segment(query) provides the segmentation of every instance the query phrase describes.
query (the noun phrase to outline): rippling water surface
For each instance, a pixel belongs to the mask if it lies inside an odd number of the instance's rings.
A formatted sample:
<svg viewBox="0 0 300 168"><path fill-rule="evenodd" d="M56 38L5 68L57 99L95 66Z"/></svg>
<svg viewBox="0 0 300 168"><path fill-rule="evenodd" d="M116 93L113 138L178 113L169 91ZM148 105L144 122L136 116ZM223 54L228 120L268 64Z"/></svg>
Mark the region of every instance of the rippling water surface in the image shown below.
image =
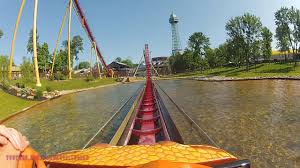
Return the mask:
<svg viewBox="0 0 300 168"><path fill-rule="evenodd" d="M286 168L300 167L300 81L267 80L257 81L223 82L204 82L189 80L167 80L158 82L161 87L170 95L183 110L191 116L220 147L228 151L241 158L246 158L250 159L254 167L288 167ZM114 86L68 95L62 97L35 107L26 112L11 119L4 124L16 128L28 137L32 145L43 155L49 155L63 151L81 148L113 114L124 102L136 92L141 85L141 83L135 84ZM189 121L184 120L184 116L180 115L173 104L169 101L164 102L177 126L181 131L186 143L193 144L206 144L209 142L203 139L203 135L197 133ZM160 91L164 100L167 100L166 96Z"/></svg>
<svg viewBox="0 0 300 168"><path fill-rule="evenodd" d="M17 116L4 123L7 126L15 128L27 136L30 141L32 146L36 149L43 155L49 155L68 150L78 149L82 148L85 144L104 124L116 111L124 103L139 89L142 83L136 83L136 84L112 86L97 89L73 94L63 96L57 99L52 100L37 106L24 113Z"/></svg>
<svg viewBox="0 0 300 168"><path fill-rule="evenodd" d="M177 104L197 122L218 145L241 158L246 158L250 159L254 167L288 167L286 168L300 167L300 81L269 80L255 81L223 82L205 82L189 80L167 80L158 82L161 87L166 91ZM182 130L187 130L183 133L188 137L189 126L183 122L178 122L177 127L181 127ZM189 143L202 143L201 138L194 138L190 139L186 138ZM168 102L166 106L171 106ZM172 110L168 112L172 113Z"/></svg>

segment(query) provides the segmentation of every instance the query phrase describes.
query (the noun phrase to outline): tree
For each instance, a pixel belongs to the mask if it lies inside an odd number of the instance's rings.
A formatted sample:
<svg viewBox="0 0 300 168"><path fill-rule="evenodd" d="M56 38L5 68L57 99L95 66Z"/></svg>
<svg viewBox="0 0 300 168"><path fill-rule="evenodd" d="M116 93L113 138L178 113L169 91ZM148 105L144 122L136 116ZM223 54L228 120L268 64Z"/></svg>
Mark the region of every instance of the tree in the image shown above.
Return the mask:
<svg viewBox="0 0 300 168"><path fill-rule="evenodd" d="M273 41L272 39L273 35L271 31L266 27L263 27L262 30L261 34L262 36L262 55L265 60L269 60L271 58L272 54L272 41Z"/></svg>
<svg viewBox="0 0 300 168"><path fill-rule="evenodd" d="M117 62L121 62L122 60L122 58L120 57L118 57L114 60Z"/></svg>
<svg viewBox="0 0 300 168"><path fill-rule="evenodd" d="M217 65L217 60L218 62L215 52L215 50L210 48L206 50L206 60L208 64L209 68L215 68Z"/></svg>
<svg viewBox="0 0 300 168"><path fill-rule="evenodd" d="M7 78L7 74L9 62L8 56L2 55L0 55L0 79L3 80Z"/></svg>
<svg viewBox="0 0 300 168"><path fill-rule="evenodd" d="M132 66L133 68L135 64L133 64L133 62L129 59L124 59L126 60L122 60L121 63L123 63L127 65L132 68Z"/></svg>
<svg viewBox="0 0 300 168"><path fill-rule="evenodd" d="M71 51L71 66L73 66L73 59L77 60L78 61L79 59L78 54L84 50L83 45L83 40L81 36L77 35L73 37L71 41L71 47L70 45ZM63 43L63 45L65 49L65 51L68 51L68 42L66 39Z"/></svg>
<svg viewBox="0 0 300 168"><path fill-rule="evenodd" d="M55 63L54 69L56 70L54 71L60 71L67 72L68 68L68 55L67 50L63 49L65 50L61 49L58 53L57 56Z"/></svg>
<svg viewBox="0 0 300 168"><path fill-rule="evenodd" d="M20 67L21 72L22 76L22 79L24 83L28 83L32 81L33 81L34 75L33 77L33 72L34 68L33 65L30 60L31 60L31 59L24 57L23 56L23 61Z"/></svg>
<svg viewBox="0 0 300 168"><path fill-rule="evenodd" d="M290 48L292 50L294 61L294 66L296 66L296 60L299 48L300 38L300 12L299 10L294 8L294 7L289 8L285 7L281 7L275 14L276 33L275 37L278 39L277 46L282 52L290 52Z"/></svg>
<svg viewBox="0 0 300 168"><path fill-rule="evenodd" d="M202 71L207 67L207 63L205 58L206 56L206 50L209 49L210 44L209 39L208 37L201 32L196 32L190 36L188 43L188 49L185 51L184 56L185 54L190 62L187 66L189 67L189 69L193 71L194 70L199 69ZM192 53L192 58L191 56Z"/></svg>
<svg viewBox="0 0 300 168"><path fill-rule="evenodd" d="M180 53L176 53L176 55L170 57L169 60L169 66L173 73L178 73L188 71L193 71L197 69L202 69L204 68L200 66L206 64L201 64L204 62L200 62L206 60L203 58L198 57L200 56L195 57L193 52L191 50L187 49L182 54Z"/></svg>
<svg viewBox="0 0 300 168"><path fill-rule="evenodd" d="M0 28L0 39L1 39L3 35L3 32Z"/></svg>
<svg viewBox="0 0 300 168"><path fill-rule="evenodd" d="M191 50L187 49L186 48L183 54L182 53L182 58L177 60L178 61L178 65L182 65L184 67L184 71L193 71L199 68L200 64L200 57L197 56L195 57L193 52ZM176 55L180 56L179 54Z"/></svg>
<svg viewBox="0 0 300 168"><path fill-rule="evenodd" d="M262 24L259 18L249 13L245 13L243 16L239 16L231 19L227 22L226 27L227 33L230 38L229 40L231 49L233 56L238 57L237 61L242 61L246 63L246 67L248 71L249 70L250 62L251 59L255 61L258 57L259 50L259 46L261 39L261 34Z"/></svg>
<svg viewBox="0 0 300 168"><path fill-rule="evenodd" d="M172 63L171 68L174 73L183 72L185 72L186 68L186 61L184 61L184 54L182 54L178 52L179 53L175 53L177 54L171 57L171 61Z"/></svg>
<svg viewBox="0 0 300 168"><path fill-rule="evenodd" d="M205 54L205 50L209 48L210 42L209 43L209 38L206 36L201 32L198 32L194 33L194 34L190 36L188 44L189 48L190 49L194 52L193 53L197 55L198 56L203 57Z"/></svg>
<svg viewBox="0 0 300 168"><path fill-rule="evenodd" d="M82 61L84 62L80 62L78 67L80 68L78 69L83 69L86 68L84 69L90 68L90 63L87 61Z"/></svg>
<svg viewBox="0 0 300 168"><path fill-rule="evenodd" d="M217 66L222 66L231 61L229 56L228 51L227 43L222 43L224 44L219 45L219 47L215 49L215 56L217 60Z"/></svg>
<svg viewBox="0 0 300 168"><path fill-rule="evenodd" d="M33 52L33 30L31 29L29 33L29 38L27 44L27 52L32 54ZM37 49L39 46L39 37L37 34Z"/></svg>
<svg viewBox="0 0 300 168"><path fill-rule="evenodd" d="M42 46L38 46L38 64L40 68L44 69L44 73L48 72L47 71L47 69L49 69L51 65L51 57L49 51L48 45L47 43L43 43Z"/></svg>

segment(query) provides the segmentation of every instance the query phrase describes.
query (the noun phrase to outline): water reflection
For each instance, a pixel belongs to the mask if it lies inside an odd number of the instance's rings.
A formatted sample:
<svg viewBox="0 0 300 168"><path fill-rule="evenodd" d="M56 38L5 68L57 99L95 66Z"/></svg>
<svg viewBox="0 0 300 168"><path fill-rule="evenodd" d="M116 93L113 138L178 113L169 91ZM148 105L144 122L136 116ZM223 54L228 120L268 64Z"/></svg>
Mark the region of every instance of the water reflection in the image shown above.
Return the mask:
<svg viewBox="0 0 300 168"><path fill-rule="evenodd" d="M6 125L17 129L29 138L31 145L43 155L51 155L59 152L81 148L113 114L121 105L135 93L142 83L135 83L137 84L124 85L120 85L112 87L107 87L69 95L50 101L35 107L26 112L15 117L4 123Z"/></svg>
<svg viewBox="0 0 300 168"><path fill-rule="evenodd" d="M251 160L255 167L300 167L300 91L300 81L290 81L276 80L228 82L204 82L188 80L170 80L168 81L159 81L159 83L174 100L210 135L221 147L242 158L247 158ZM180 130L189 130L189 126L181 121L177 123L177 127L187 127ZM202 143L199 138L190 139L186 138L187 143Z"/></svg>

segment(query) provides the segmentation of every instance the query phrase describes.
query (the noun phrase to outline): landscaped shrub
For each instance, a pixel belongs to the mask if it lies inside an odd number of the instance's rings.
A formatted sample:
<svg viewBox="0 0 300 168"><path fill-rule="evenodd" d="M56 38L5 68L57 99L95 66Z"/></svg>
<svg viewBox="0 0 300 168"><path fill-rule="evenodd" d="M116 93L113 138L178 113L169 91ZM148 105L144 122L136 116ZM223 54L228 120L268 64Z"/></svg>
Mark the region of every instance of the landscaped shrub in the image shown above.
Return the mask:
<svg viewBox="0 0 300 168"><path fill-rule="evenodd" d="M96 80L95 79L92 75L88 75L90 76L87 76L86 81L89 82Z"/></svg>
<svg viewBox="0 0 300 168"><path fill-rule="evenodd" d="M33 65L30 59L31 58L27 58L25 57L24 56L23 61L20 67L20 68L22 75L22 79L21 79L23 83L30 83L34 81L33 71L34 71Z"/></svg>
<svg viewBox="0 0 300 168"><path fill-rule="evenodd" d="M54 79L57 80L66 80L66 76L61 73L57 73L54 75Z"/></svg>
<svg viewBox="0 0 300 168"><path fill-rule="evenodd" d="M15 84L18 88L25 88L25 84L23 83L19 83L19 82Z"/></svg>
<svg viewBox="0 0 300 168"><path fill-rule="evenodd" d="M49 78L50 82L51 81L55 80L54 75L51 75Z"/></svg>
<svg viewBox="0 0 300 168"><path fill-rule="evenodd" d="M2 80L1 83L4 90L8 90L10 86L10 84L8 80Z"/></svg>
<svg viewBox="0 0 300 168"><path fill-rule="evenodd" d="M46 86L46 91L48 92L52 92L53 90L54 89L50 86Z"/></svg>
<svg viewBox="0 0 300 168"><path fill-rule="evenodd" d="M43 95L43 91L41 89L37 89L34 97L36 98L34 99L41 99Z"/></svg>

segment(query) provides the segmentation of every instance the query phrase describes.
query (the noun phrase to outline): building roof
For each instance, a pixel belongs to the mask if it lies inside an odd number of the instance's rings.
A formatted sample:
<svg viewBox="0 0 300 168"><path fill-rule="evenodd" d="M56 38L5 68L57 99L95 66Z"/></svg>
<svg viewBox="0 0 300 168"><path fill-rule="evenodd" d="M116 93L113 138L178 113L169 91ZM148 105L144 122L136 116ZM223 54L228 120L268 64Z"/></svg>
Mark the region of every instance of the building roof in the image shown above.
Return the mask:
<svg viewBox="0 0 300 168"><path fill-rule="evenodd" d="M166 56L162 56L158 57L152 57L152 61L165 61L169 58Z"/></svg>
<svg viewBox="0 0 300 168"><path fill-rule="evenodd" d="M12 69L13 72L17 72L21 71L20 67L16 66L13 66Z"/></svg>
<svg viewBox="0 0 300 168"><path fill-rule="evenodd" d="M114 61L108 65L110 68L116 68L114 69L123 68L131 68L126 64L120 62Z"/></svg>

